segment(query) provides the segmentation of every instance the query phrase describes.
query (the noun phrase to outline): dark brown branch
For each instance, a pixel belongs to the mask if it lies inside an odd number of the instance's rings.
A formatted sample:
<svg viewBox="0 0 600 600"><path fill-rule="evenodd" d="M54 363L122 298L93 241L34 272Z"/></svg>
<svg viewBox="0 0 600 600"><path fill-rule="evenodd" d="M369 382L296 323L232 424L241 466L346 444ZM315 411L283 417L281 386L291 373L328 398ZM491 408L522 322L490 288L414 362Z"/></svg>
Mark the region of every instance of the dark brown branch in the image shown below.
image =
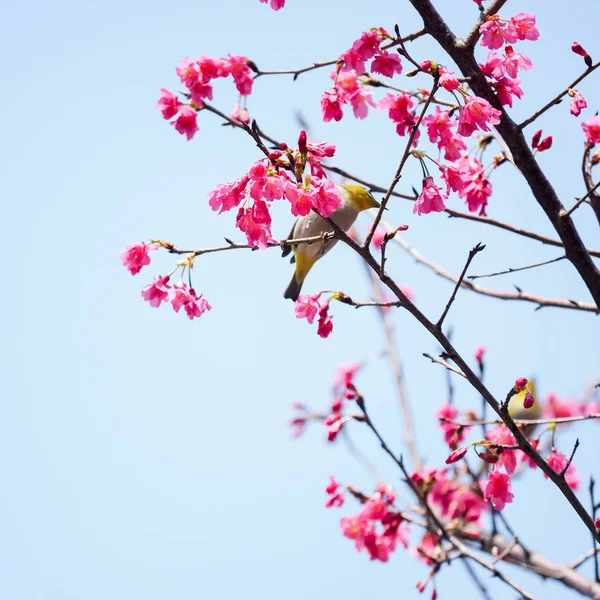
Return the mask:
<svg viewBox="0 0 600 600"><path fill-rule="evenodd" d="M463 38L464 44L468 47L474 47L480 36L479 29L489 16L497 14L499 11L508 0L494 0L485 11L482 11L479 18L467 35Z"/></svg>
<svg viewBox="0 0 600 600"><path fill-rule="evenodd" d="M552 224L565 248L567 259L573 264L589 291L596 305L600 307L600 272L589 255L573 222L569 217L561 218L564 208L553 187L535 159L524 137L520 127L506 113L480 68L474 56L472 48L466 46L463 40L457 39L429 0L409 0L420 15L429 34L436 40L458 67L464 76L470 78L470 87L473 92L487 101L501 112L501 119L496 128L510 150L516 166L525 178L534 197Z"/></svg>
<svg viewBox="0 0 600 600"><path fill-rule="evenodd" d="M589 196L591 204L597 219L600 225L600 196L596 191L599 184L594 185L591 171L593 164L591 157L591 152L593 147L591 144L587 144L583 155L582 166L582 172L587 191L586 196ZM577 205L565 214L569 215L577 206Z"/></svg>

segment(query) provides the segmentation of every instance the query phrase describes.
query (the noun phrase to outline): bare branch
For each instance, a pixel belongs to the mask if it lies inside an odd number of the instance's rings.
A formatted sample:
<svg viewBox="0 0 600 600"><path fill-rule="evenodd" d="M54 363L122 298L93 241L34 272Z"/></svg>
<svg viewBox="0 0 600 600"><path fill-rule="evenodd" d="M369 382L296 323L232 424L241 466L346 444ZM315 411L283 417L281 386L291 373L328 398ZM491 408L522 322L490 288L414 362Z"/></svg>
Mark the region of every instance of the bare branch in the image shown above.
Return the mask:
<svg viewBox="0 0 600 600"><path fill-rule="evenodd" d="M552 259L521 267L515 268L509 268L506 270L501 271L482 275L474 275L468 276L468 279L473 280L484 278L488 278L506 274L518 272L543 266L557 262L566 258L563 254L562 256L558 257Z"/></svg>
<svg viewBox="0 0 600 600"><path fill-rule="evenodd" d="M463 378L467 378L465 374L461 370L454 367L444 360L440 358L434 357L427 353L423 353L423 356L430 359L433 362L441 365L451 372L455 373Z"/></svg>

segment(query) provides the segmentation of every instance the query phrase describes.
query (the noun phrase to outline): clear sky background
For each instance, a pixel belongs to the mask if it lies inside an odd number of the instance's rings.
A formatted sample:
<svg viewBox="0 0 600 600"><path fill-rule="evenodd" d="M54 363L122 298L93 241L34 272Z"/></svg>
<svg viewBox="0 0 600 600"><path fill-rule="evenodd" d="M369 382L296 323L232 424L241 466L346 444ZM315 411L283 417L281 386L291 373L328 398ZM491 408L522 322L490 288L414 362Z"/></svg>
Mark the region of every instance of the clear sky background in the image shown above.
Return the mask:
<svg viewBox="0 0 600 600"><path fill-rule="evenodd" d="M211 188L240 175L259 155L248 137L222 126L211 114L200 114L200 134L188 144L155 111L159 86L180 89L173 67L185 56L245 54L265 69L296 68L338 56L368 27L399 25L404 35L421 27L408 1L332 2L291 0L279 14L255 0L158 2L154 0L6 3L2 10L3 116L1 153L5 274L2 361L5 385L0 432L1 495L0 596L17 600L116 600L344 597L419 597L413 586L428 570L401 551L386 565L372 563L339 533L338 518L358 509L350 502L341 510L324 510L324 486L330 474L369 492L377 479L350 456L343 444L327 445L320 425L294 441L287 426L293 400L325 408L336 363L373 358L384 346L376 313L335 305L333 336L320 340L315 328L295 319L292 303L281 298L292 268L276 251L223 253L198 259L194 283L215 308L196 322L167 308L155 310L141 300L140 288L174 264L173 257L154 254L152 266L133 279L121 266L118 253L131 241L159 236L190 248L221 244L223 236L243 239L233 228L234 214L212 214L205 198ZM496 301L461 291L449 319L457 348L470 358L479 344L487 346L489 388L500 398L518 375L537 375L540 391L578 398L598 371L598 319L591 315ZM337 143L336 164L385 186L391 179L405 143L382 112L360 123L347 112L342 123L321 123L319 94L330 85L327 69L300 77L259 78L248 107L264 129L293 145L299 129L293 115L300 109L311 124L313 139ZM525 118L583 71L583 60L569 51L576 38L595 56L600 54L597 32L600 7L596 2L509 2L502 14L536 11L542 40L521 46L536 66L522 77L526 98L514 108L515 119ZM459 273L470 248L480 240L488 245L471 270L480 273L558 256L556 251L500 231L438 215L413 217L411 203L395 199L388 219L411 226L405 238L428 257ZM571 561L590 547L590 536L559 494L537 471L514 483L516 502L505 511L527 545L559 561ZM445 373L420 355L438 348L407 314L396 312L394 320L422 455L429 464L440 464L447 454L432 416L446 396ZM554 135L554 148L539 157L566 206L585 191L579 169L584 136L566 101L539 120L546 133ZM550 235L552 231L517 174L506 167L494 175L489 215ZM390 373L384 359L374 360L356 378L386 439L401 451L401 420ZM417 304L431 317L438 316L453 288L393 246L389 254L388 270L414 291ZM360 263L341 245L311 273L306 290L340 289L359 299L371 295ZM561 264L490 281L488 285L510 290L513 283L544 295L590 299L572 266ZM586 423L559 436L558 448L568 454L577 434L583 442L575 460L585 486L590 473L598 475L598 424ZM350 428L355 440L402 495L399 475L358 423ZM436 1L457 33L466 33L478 15L473 1ZM477 597L459 564L439 574L440 598ZM564 589L519 574L528 589L548 600L566 598ZM597 224L584 205L576 217L589 246L600 247ZM228 112L236 101L230 79L215 85L215 104ZM599 107L597 76L579 86L590 104L583 117L590 118ZM283 205L275 210L274 236L285 237L293 219ZM417 59L446 59L429 40L410 46ZM418 163L411 161L398 189L408 192L421 181ZM479 397L456 381L459 406L479 406ZM500 599L515 596L481 573Z"/></svg>

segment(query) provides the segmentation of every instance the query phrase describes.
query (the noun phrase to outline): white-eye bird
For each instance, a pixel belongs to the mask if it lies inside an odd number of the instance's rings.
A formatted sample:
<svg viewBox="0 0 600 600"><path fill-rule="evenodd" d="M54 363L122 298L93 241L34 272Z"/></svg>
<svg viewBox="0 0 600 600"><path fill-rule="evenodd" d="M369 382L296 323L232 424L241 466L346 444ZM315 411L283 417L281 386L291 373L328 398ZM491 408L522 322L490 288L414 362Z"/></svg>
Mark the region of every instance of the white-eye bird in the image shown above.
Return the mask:
<svg viewBox="0 0 600 600"><path fill-rule="evenodd" d="M331 239L324 242L293 244L283 248L282 256L287 256L293 249L294 255L291 262L295 262L295 272L284 294L284 298L297 300L305 278L315 263L327 253L337 243L338 239ZM359 213L370 208L378 208L380 205L366 188L360 185L352 184L337 185L341 201L341 205L331 217L332 221L344 231L348 231L355 221ZM315 211L311 211L308 215L297 218L287 239L297 239L317 236L327 232L333 232L332 226Z"/></svg>

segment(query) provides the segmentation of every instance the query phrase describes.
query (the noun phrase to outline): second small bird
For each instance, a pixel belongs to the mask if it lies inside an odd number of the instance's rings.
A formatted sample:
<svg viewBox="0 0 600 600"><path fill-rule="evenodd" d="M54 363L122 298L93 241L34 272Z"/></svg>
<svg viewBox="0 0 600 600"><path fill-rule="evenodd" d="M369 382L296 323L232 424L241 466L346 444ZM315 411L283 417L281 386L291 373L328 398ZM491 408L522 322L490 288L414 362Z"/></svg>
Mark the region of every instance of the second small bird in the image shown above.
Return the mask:
<svg viewBox="0 0 600 600"><path fill-rule="evenodd" d="M303 283L308 273L316 262L323 256L337 243L338 239L331 239L324 242L294 244L283 249L282 256L287 256L293 249L295 257L291 260L296 264L295 272L284 294L285 298L297 300ZM335 224L345 231L348 231L355 221L359 213L370 208L377 208L381 206L364 186L353 184L344 184L337 186L342 204L331 217ZM324 233L333 232L331 225L319 215L313 211L307 215L300 217L295 222L287 239L297 239L317 236Z"/></svg>

